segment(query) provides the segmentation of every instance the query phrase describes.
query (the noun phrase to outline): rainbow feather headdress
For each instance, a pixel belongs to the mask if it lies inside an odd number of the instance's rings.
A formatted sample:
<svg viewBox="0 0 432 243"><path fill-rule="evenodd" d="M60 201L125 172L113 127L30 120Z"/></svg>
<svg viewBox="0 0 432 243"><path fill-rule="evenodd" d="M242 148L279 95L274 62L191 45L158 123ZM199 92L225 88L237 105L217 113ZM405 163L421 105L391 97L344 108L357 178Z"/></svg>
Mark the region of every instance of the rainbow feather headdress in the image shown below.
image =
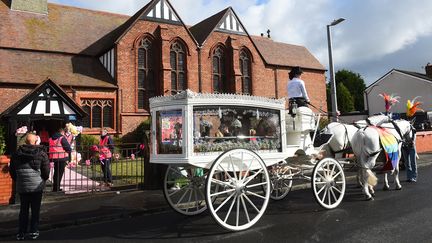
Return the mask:
<svg viewBox="0 0 432 243"><path fill-rule="evenodd" d="M395 95L396 94L391 94L391 95L384 93L382 93L378 95L383 98L385 103L385 109L387 113L389 112L391 108L394 104L399 102L400 97Z"/></svg>
<svg viewBox="0 0 432 243"><path fill-rule="evenodd" d="M415 100L418 98L420 98L420 96L416 96L411 102L411 100L407 100L407 109L406 113L407 117L413 117L417 111L425 111L419 107L419 106L423 103Z"/></svg>

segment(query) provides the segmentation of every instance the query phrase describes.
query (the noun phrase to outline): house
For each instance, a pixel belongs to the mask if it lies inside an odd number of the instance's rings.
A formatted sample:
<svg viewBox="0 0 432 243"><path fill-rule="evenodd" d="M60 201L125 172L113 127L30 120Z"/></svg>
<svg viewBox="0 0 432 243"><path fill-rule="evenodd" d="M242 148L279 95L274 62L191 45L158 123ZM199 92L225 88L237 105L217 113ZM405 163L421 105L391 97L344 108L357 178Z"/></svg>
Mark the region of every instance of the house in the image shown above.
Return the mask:
<svg viewBox="0 0 432 243"><path fill-rule="evenodd" d="M277 42L268 37L250 35L233 9L229 7L192 26L186 25L168 0L151 0L132 16L122 15L48 3L44 0L1 0L0 6L0 112L4 123L8 126L9 142L15 142L14 135L17 128L27 124L33 131L46 127L53 131L70 121L83 126L85 134L98 134L103 126L112 134L124 135L131 132L143 121L149 118L148 99L153 96L168 95L187 89L199 92L239 93L278 98L285 97L289 70L295 66L300 66L305 70L303 75L312 103L318 107L326 107L325 69L313 55L304 47Z"/></svg>
<svg viewBox="0 0 432 243"><path fill-rule="evenodd" d="M397 103L391 108L391 112L405 114L406 112L407 99L411 100L418 96L421 97L417 100L422 102L421 108L422 108L427 112L432 110L432 65L427 64L425 68L425 74L416 72L393 69L366 88L364 93L365 101L365 107L367 107L368 115L378 114L385 111L383 98L378 95L382 93L393 94L400 96L399 103Z"/></svg>

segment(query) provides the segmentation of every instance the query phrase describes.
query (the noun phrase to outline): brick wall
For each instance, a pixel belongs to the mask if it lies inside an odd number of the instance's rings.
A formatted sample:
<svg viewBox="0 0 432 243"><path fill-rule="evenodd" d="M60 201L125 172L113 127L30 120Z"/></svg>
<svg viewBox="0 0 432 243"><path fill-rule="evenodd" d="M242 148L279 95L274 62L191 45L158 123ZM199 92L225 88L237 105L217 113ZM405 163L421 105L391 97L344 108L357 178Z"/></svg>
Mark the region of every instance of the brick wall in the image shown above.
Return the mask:
<svg viewBox="0 0 432 243"><path fill-rule="evenodd" d="M160 54L156 68L155 79L157 83L156 87L158 88L159 95L166 95L171 94L171 78L170 55L170 48L173 42L177 40L183 43L187 50L187 87L192 90L198 91L198 60L197 47L194 41L186 30L182 25L172 25L140 20L130 29L120 41L117 46L117 80L119 88L119 102L120 106L119 115L121 122L121 133L125 134L134 130L138 124L146 119L149 114L147 110L138 110L137 105L137 45L144 36L148 36L153 39L156 48L158 48Z"/></svg>
<svg viewBox="0 0 432 243"><path fill-rule="evenodd" d="M416 147L417 153L419 153L432 152L432 132L430 131L426 132L419 132L417 133L416 142Z"/></svg>
<svg viewBox="0 0 432 243"><path fill-rule="evenodd" d="M4 160L0 159L0 205L4 205L9 204L10 200L12 196L12 180L9 174L8 165L9 158L7 161L2 161Z"/></svg>
<svg viewBox="0 0 432 243"><path fill-rule="evenodd" d="M32 88L28 88L17 86L13 86L11 87L1 87L0 90L0 113L4 112L6 109L13 105L23 97L29 93L34 89Z"/></svg>

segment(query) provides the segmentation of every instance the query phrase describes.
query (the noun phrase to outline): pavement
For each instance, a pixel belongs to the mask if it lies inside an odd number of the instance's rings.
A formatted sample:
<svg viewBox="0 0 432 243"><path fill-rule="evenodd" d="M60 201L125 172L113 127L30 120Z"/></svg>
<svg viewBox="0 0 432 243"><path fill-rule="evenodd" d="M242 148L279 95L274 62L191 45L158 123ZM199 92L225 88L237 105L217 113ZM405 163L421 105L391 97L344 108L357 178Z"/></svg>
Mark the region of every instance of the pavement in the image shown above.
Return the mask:
<svg viewBox="0 0 432 243"><path fill-rule="evenodd" d="M43 200L40 218L40 231L45 231L53 229L114 220L167 211L171 209L165 200L162 190L126 190L122 191L113 191L93 193L87 193L76 195L45 193ZM14 205L0 206L0 240L5 240L9 239L16 234L17 230L19 211L19 205ZM418 165L420 167L432 164L432 153L419 154ZM296 182L291 190L298 190L311 187L309 182ZM347 180L355 180L355 172L347 172Z"/></svg>

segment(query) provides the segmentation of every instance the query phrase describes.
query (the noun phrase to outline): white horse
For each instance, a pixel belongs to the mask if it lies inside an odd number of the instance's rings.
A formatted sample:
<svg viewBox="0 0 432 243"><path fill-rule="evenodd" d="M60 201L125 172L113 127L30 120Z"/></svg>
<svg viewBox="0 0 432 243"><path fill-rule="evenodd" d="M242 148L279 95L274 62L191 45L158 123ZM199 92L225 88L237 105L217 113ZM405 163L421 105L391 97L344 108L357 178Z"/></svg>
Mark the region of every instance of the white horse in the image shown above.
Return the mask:
<svg viewBox="0 0 432 243"><path fill-rule="evenodd" d="M330 156L334 158L341 157L344 152L349 152L351 149L352 138L359 128L359 126L350 124L346 124L338 122L333 122L328 124L325 128L321 130L321 133L328 134L332 134L333 136L327 144L323 148L327 156ZM364 125L360 127L365 127Z"/></svg>
<svg viewBox="0 0 432 243"><path fill-rule="evenodd" d="M365 196L366 196L367 200L372 200L374 195L373 187L377 184L377 178L371 170L375 165L378 157L382 151L381 147L379 134L376 128L372 127L368 127L357 130L352 139L352 148L360 168L360 178ZM391 172L394 176L396 190L400 190L402 187L399 180L399 163L401 155L401 150L402 142L415 142L415 130L409 122L405 120L397 120L392 123L384 123L379 126L386 128L394 135L398 142L398 147L399 157L397 160L397 164ZM386 171L384 178L384 190L388 190L389 188L388 180Z"/></svg>

